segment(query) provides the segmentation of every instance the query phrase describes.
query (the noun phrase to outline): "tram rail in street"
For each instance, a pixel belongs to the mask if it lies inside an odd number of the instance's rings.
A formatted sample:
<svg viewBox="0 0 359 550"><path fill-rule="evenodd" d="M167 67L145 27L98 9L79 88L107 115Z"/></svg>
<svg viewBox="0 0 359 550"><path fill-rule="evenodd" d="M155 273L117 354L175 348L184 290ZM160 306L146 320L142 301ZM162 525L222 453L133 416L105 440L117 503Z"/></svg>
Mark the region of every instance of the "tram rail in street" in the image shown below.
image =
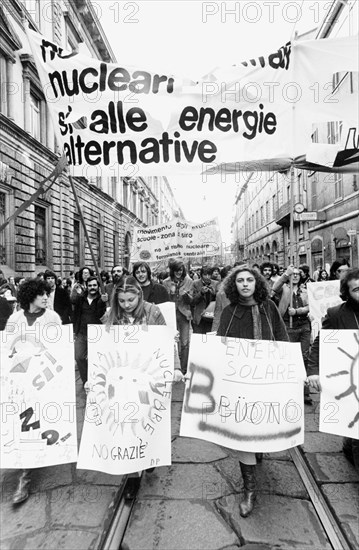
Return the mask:
<svg viewBox="0 0 359 550"><path fill-rule="evenodd" d="M331 510L319 486L310 470L301 448L297 447L288 450L291 459L308 493L311 502L325 532L329 542L333 550L353 550L352 545L348 541L339 522L334 514ZM109 520L108 525L98 546L99 550L120 550L136 499L143 475L136 477L124 476L124 481L115 501L112 512L112 516Z"/></svg>
<svg viewBox="0 0 359 550"><path fill-rule="evenodd" d="M110 518L108 527L104 531L103 536L98 547L98 550L119 550L126 530L141 482L142 474L136 477L124 476L123 482L113 506L112 518Z"/></svg>
<svg viewBox="0 0 359 550"><path fill-rule="evenodd" d="M295 447L289 450L290 456L306 488L313 506L325 531L333 550L353 550L351 545L348 542L339 523L330 508L319 486L311 472L300 448L299 447Z"/></svg>

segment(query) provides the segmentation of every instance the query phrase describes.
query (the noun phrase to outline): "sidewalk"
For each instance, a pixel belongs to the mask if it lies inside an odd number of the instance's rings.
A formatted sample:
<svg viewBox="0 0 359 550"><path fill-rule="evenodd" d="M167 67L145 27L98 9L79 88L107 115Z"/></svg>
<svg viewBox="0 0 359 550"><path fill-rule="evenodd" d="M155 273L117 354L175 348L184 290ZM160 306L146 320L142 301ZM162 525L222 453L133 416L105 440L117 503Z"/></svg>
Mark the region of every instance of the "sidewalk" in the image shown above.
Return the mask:
<svg viewBox="0 0 359 550"><path fill-rule="evenodd" d="M152 474L146 473L143 477L139 494L121 550L200 550L221 549L234 550L240 547L250 550L271 550L275 548L287 548L326 550L331 548L304 486L287 452L267 454L257 469L259 494L255 510L252 515L245 519L240 517L238 508L242 482L236 452L201 440L178 437L184 386L178 384L174 386L172 407L173 437L172 466L158 468ZM306 408L306 424L310 429L304 450L310 454L309 459L317 464L320 475L327 475L324 492L328 493L334 485L336 489L333 504L346 530L351 533L354 549L359 547L358 527L354 525L359 513L358 491L359 479L354 469L346 460L338 448L340 438L313 433L318 430L315 425L318 415L314 406ZM322 443L329 459L316 454L316 450ZM334 460L329 472L330 459Z"/></svg>
<svg viewBox="0 0 359 550"><path fill-rule="evenodd" d="M122 476L114 476L92 471L76 469L76 463L33 470L30 499L15 508L12 504L12 495L16 485L19 470L0 470L0 478L2 495L1 506L1 530L0 541L2 550L33 550L37 549L66 550L84 550L97 548L103 532L112 516L113 503L122 482ZM85 394L79 377L76 382L77 416L78 439L80 439L85 405Z"/></svg>

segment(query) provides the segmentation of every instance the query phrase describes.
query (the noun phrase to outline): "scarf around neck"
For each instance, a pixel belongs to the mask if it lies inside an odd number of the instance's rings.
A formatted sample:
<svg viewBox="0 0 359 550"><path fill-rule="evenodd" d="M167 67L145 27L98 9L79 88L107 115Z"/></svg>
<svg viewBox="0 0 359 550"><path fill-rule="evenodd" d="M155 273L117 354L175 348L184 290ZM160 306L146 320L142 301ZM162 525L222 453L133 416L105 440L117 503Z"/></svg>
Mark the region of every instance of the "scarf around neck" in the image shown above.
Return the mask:
<svg viewBox="0 0 359 550"><path fill-rule="evenodd" d="M259 307L258 303L254 300L253 296L246 300L239 296L237 305L251 308L252 321L253 325L253 340L262 340L262 329L261 316L259 311ZM236 305L232 318L236 312L237 306ZM230 325L227 330L228 333Z"/></svg>

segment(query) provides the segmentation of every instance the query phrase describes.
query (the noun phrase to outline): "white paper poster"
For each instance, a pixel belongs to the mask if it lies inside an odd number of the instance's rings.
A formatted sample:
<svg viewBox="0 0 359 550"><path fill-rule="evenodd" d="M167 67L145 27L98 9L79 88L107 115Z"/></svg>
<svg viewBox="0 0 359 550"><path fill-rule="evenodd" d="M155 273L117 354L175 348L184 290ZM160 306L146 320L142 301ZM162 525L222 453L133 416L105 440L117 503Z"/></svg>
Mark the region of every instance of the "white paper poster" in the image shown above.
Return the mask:
<svg viewBox="0 0 359 550"><path fill-rule="evenodd" d="M6 331L1 332L1 468L32 468L76 462L77 458L76 408L75 385L74 348L71 325L36 325L29 327L24 323L17 326L15 331Z"/></svg>
<svg viewBox="0 0 359 550"><path fill-rule="evenodd" d="M205 338L201 335L193 334L191 340L188 375L189 375L184 398L180 435L202 439L233 449L254 452L280 451L302 444L304 440L304 422L303 383L306 376L299 343L295 343L225 338L214 336Z"/></svg>
<svg viewBox="0 0 359 550"><path fill-rule="evenodd" d="M320 400L320 414L319 431L359 439L359 330L320 330L320 380L322 388Z"/></svg>
<svg viewBox="0 0 359 550"><path fill-rule="evenodd" d="M136 227L134 231L133 243L131 253L131 262L144 261L151 263L160 261L178 256L191 259L192 261L201 260L204 256L209 257L220 254L221 250L221 236L217 218L196 224L178 218L164 224L148 227Z"/></svg>
<svg viewBox="0 0 359 550"><path fill-rule="evenodd" d="M324 281L309 283L307 283L307 287L309 308L309 312L312 318L311 323L313 341L317 335L322 325L322 320L325 316L328 308L341 304L343 302L339 295L340 291L340 280L334 280L332 281Z"/></svg>
<svg viewBox="0 0 359 550"><path fill-rule="evenodd" d="M116 475L126 474L153 467L171 464L171 428L170 417L174 354L173 329L163 326L112 326L108 332L105 326L89 325L89 379L90 390L88 394L86 412L79 453L78 468L94 470Z"/></svg>

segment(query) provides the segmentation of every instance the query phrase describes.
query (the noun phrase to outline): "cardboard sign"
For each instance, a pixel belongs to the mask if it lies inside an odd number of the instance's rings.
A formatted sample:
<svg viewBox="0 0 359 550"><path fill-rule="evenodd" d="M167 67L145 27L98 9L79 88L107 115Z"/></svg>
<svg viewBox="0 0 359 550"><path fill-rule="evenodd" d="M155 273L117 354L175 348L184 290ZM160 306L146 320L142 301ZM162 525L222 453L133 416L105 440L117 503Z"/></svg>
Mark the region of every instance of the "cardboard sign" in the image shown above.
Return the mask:
<svg viewBox="0 0 359 550"><path fill-rule="evenodd" d="M131 262L143 261L150 262L155 262L177 256L194 259L200 259L204 256L212 256L220 254L221 250L221 236L217 218L202 223L196 224L179 219L176 219L163 225L158 225L144 228L140 227L135 228L134 233L133 244L131 252Z"/></svg>
<svg viewBox="0 0 359 550"><path fill-rule="evenodd" d="M74 347L71 325L57 325L51 324L43 326L36 324L30 327L23 323L18 326L16 331L10 330L1 331L1 468L32 468L76 462L77 458L76 409L74 355Z"/></svg>
<svg viewBox="0 0 359 550"><path fill-rule="evenodd" d="M304 440L304 425L303 382L306 376L299 343L295 343L225 338L215 336L203 337L194 333L191 338L188 377L184 399L180 435L202 439L233 449L251 452L262 452L279 451L302 444Z"/></svg>
<svg viewBox="0 0 359 550"><path fill-rule="evenodd" d="M340 280L334 280L332 281L322 281L313 283L311 282L307 283L307 287L309 308L309 312L312 318L311 323L313 341L318 334L322 324L322 320L325 316L328 308L333 307L343 302L339 295L340 289Z"/></svg>
<svg viewBox="0 0 359 550"><path fill-rule="evenodd" d="M79 453L78 468L96 470L115 475L126 474L151 467L171 464L171 428L170 424L171 392L173 376L174 348L173 329L161 326L112 326L108 332L105 326L90 325L88 353L90 391L87 398L86 413ZM96 330L91 333L92 326Z"/></svg>
<svg viewBox="0 0 359 550"><path fill-rule="evenodd" d="M320 380L322 388L320 400L320 414L319 431L359 439L359 330L320 330Z"/></svg>

